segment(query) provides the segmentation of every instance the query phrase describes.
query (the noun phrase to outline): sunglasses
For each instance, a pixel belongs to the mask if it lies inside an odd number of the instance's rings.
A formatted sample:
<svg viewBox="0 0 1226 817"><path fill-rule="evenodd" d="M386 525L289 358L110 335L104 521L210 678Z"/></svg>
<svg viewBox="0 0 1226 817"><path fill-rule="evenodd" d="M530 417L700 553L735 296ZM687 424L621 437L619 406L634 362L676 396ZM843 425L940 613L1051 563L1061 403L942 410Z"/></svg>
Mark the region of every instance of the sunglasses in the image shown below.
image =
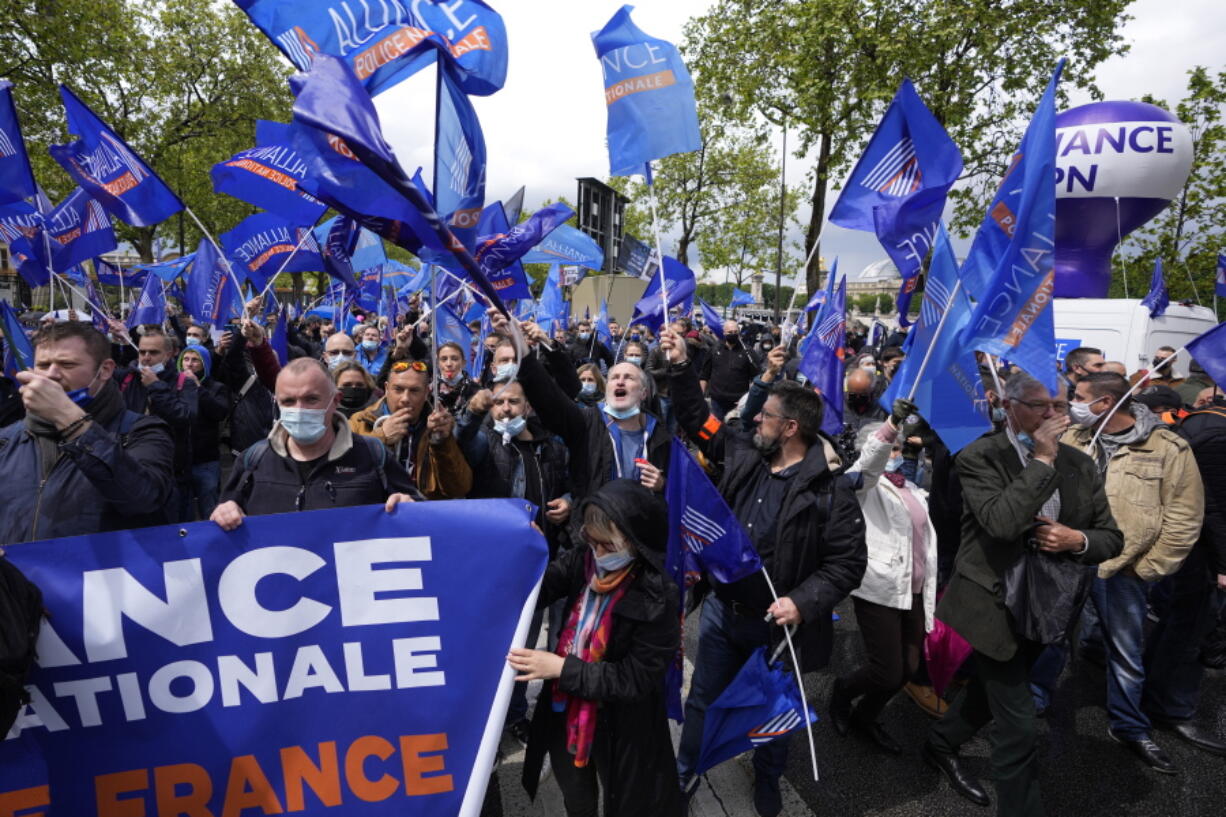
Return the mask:
<svg viewBox="0 0 1226 817"><path fill-rule="evenodd" d="M396 373L400 373L411 370L421 373L429 371L427 365L421 361L414 360L412 361L398 361L391 366L391 372Z"/></svg>

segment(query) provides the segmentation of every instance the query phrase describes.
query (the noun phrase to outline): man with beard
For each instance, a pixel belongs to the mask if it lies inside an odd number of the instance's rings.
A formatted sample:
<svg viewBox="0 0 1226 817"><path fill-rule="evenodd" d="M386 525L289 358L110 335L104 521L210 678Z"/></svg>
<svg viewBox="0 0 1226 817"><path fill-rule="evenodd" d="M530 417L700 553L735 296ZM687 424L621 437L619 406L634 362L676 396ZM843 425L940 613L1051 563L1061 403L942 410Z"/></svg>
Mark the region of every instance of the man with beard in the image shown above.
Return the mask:
<svg viewBox="0 0 1226 817"><path fill-rule="evenodd" d="M678 756L678 768L684 785L692 777L701 747L706 708L723 692L755 649L781 641L781 626L795 627L803 672L817 671L827 663L833 643L832 608L860 585L867 561L864 520L854 490L836 474L841 464L830 441L821 435L822 399L817 393L792 381L775 382L756 417L756 432L736 432L712 416L702 397L696 373L688 358L686 344L675 331L661 332L661 347L666 351L678 423L714 466L723 470L718 489L749 534L765 570L726 586L711 579L714 590L702 607L698 650ZM754 804L760 817L775 817L782 809L779 779L786 765L787 742L780 740L761 745L754 751Z"/></svg>

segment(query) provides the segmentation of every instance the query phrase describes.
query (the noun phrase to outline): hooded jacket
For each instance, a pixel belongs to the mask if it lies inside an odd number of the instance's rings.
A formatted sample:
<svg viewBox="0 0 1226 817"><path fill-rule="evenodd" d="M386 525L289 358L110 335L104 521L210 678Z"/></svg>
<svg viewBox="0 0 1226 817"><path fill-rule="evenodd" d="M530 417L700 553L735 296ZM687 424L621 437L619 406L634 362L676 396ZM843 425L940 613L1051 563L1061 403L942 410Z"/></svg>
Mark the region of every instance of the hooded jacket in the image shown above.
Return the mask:
<svg viewBox="0 0 1226 817"><path fill-rule="evenodd" d="M177 363L180 371L184 371L183 358L189 351L199 354L204 365L204 371L197 388L198 415L191 427L191 465L218 461L220 457L220 440L221 426L230 413L230 392L227 388L212 377L212 355L206 347L202 345L187 348L180 353Z"/></svg>
<svg viewBox="0 0 1226 817"><path fill-rule="evenodd" d="M174 472L177 478L183 478L189 473L192 462L192 427L198 416L198 386L193 380L181 378L179 372L169 361L151 384L145 386L138 366L116 370L112 378L118 385L128 409L139 414L150 414L163 420L169 428L175 444L174 457Z"/></svg>
<svg viewBox="0 0 1226 817"><path fill-rule="evenodd" d="M664 679L680 643L680 622L676 587L664 574L668 513L663 499L633 480L614 480L601 487L588 501L600 507L637 550L640 564L629 588L613 610L612 628L604 659L592 664L568 655L559 678L545 683L535 709L523 771L523 786L534 797L552 731L565 728L565 715L550 707L555 684L564 693L599 702L592 755L611 784L603 787L604 814L610 817L640 817L681 813L680 791L666 710ZM591 549L585 545L565 552L547 568L538 598L538 609L565 597L568 613L581 597L591 571Z"/></svg>

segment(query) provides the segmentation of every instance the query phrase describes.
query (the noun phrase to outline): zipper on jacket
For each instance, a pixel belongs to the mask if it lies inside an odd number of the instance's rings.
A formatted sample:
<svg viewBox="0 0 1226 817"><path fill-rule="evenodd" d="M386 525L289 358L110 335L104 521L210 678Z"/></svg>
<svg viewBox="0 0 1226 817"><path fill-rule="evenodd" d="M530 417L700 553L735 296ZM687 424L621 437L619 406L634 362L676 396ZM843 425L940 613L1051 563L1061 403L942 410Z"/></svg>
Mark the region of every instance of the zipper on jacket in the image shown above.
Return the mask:
<svg viewBox="0 0 1226 817"><path fill-rule="evenodd" d="M44 478L39 483L31 531L30 537L30 541L36 540L41 508L41 502L45 485L49 479L50 473Z"/></svg>

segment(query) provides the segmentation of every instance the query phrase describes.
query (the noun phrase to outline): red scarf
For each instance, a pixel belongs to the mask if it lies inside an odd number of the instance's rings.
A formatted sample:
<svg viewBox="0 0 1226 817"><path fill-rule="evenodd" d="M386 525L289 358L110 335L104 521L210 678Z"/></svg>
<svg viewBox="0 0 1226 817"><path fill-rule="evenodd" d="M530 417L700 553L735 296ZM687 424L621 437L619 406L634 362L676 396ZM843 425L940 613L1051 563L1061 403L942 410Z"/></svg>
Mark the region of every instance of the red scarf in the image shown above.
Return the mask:
<svg viewBox="0 0 1226 817"><path fill-rule="evenodd" d="M571 654L588 663L596 663L604 658L611 630L613 610L633 581L627 580L635 568L635 563L602 578L594 575L594 566L590 554L587 558L588 584L572 608L567 623L560 636L556 654L565 657ZM568 751L575 756L574 766L586 767L590 759L594 735L598 702L566 694L554 684L552 705L555 712L565 711Z"/></svg>

